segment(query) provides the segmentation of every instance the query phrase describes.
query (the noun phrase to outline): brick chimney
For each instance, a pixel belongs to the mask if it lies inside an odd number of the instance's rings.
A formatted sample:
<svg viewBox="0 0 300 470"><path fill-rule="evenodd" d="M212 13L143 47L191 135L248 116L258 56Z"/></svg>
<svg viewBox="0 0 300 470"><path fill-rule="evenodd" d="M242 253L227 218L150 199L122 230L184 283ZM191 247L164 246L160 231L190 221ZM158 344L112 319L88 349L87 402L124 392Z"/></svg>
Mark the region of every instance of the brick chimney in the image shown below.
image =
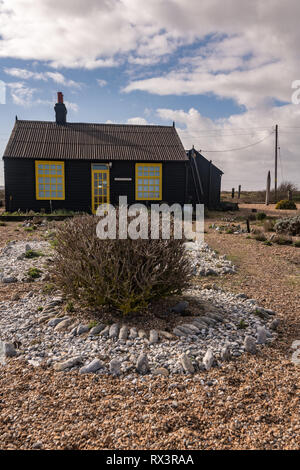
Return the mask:
<svg viewBox="0 0 300 470"><path fill-rule="evenodd" d="M62 92L58 92L57 95L57 103L56 103L54 108L56 117L56 123L61 125L66 124L66 120L67 110L65 105L63 101L63 94Z"/></svg>

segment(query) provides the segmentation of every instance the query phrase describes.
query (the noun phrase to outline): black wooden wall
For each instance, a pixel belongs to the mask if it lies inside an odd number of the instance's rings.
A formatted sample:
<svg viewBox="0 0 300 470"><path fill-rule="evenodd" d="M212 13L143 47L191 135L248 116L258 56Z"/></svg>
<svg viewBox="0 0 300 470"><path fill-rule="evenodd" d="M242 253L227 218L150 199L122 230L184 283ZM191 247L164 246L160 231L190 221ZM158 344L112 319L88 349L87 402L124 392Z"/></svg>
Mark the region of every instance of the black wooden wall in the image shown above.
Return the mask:
<svg viewBox="0 0 300 470"><path fill-rule="evenodd" d="M221 183L222 171L220 170L198 152L193 149L187 153L191 161L192 157L192 152L194 152L196 156L195 160L197 165L199 174L201 179L203 190L203 195L201 198L201 203L205 204L208 208L218 208L220 203ZM197 203L197 194L193 177L192 172L192 163L188 170L188 178L187 199L193 203ZM200 193L200 189L198 186L198 193Z"/></svg>
<svg viewBox="0 0 300 470"><path fill-rule="evenodd" d="M50 201L36 200L35 194L35 159L4 158L5 195L6 203L6 210L11 212L19 210L24 211L32 210L37 211L44 209L50 212ZM91 212L91 163L102 163L97 161L77 160L65 160L65 200L52 200L52 210L61 209ZM176 202L182 204L186 203L187 169L188 162L172 162L162 162L162 201L172 204ZM117 204L119 195L127 195L129 205L135 202L135 195L135 161L113 161L110 170L110 203ZM115 181L115 178L131 178L131 181Z"/></svg>

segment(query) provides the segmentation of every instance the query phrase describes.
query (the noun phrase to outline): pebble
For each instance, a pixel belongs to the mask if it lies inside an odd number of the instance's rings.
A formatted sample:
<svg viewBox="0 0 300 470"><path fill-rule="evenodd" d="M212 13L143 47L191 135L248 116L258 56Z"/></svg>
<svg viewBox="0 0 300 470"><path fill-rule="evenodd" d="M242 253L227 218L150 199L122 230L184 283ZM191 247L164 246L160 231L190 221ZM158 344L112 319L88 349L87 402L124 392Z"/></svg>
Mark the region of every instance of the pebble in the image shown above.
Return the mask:
<svg viewBox="0 0 300 470"><path fill-rule="evenodd" d="M262 344L266 343L267 338L266 329L263 327L258 327L257 330L257 342L258 344Z"/></svg>
<svg viewBox="0 0 300 470"><path fill-rule="evenodd" d="M153 330L150 330L149 336L149 340L150 344L154 344L158 342L158 332L156 330L152 329Z"/></svg>
<svg viewBox="0 0 300 470"><path fill-rule="evenodd" d="M117 376L121 374L121 362L117 359L112 359L109 364L109 369L111 374Z"/></svg>
<svg viewBox="0 0 300 470"><path fill-rule="evenodd" d="M8 342L4 342L0 340L0 356L4 358L7 357L13 357L17 355L17 353L13 344Z"/></svg>
<svg viewBox="0 0 300 470"><path fill-rule="evenodd" d="M54 364L54 369L57 371L63 371L65 370L81 364L82 362L82 357L80 356L76 356L78 357L71 358L65 361Z"/></svg>
<svg viewBox="0 0 300 470"><path fill-rule="evenodd" d="M195 370L191 360L186 354L182 354L180 357L180 363L182 366L185 372L192 374L196 371Z"/></svg>
<svg viewBox="0 0 300 470"><path fill-rule="evenodd" d="M138 358L136 364L136 368L138 373L143 375L148 373L150 370L147 354L141 353Z"/></svg>
<svg viewBox="0 0 300 470"><path fill-rule="evenodd" d="M203 362L202 360L204 366L207 371L210 370L213 364L215 359L213 353L211 349L208 349L206 353L203 358Z"/></svg>
<svg viewBox="0 0 300 470"><path fill-rule="evenodd" d="M245 351L250 353L252 354L256 354L257 350L256 345L256 343L253 337L249 336L246 336L244 341L244 345Z"/></svg>
<svg viewBox="0 0 300 470"><path fill-rule="evenodd" d="M85 366L81 367L79 371L81 373L91 373L95 372L100 369L103 368L103 365L99 359L95 358L94 360L89 363Z"/></svg>
<svg viewBox="0 0 300 470"><path fill-rule="evenodd" d="M103 329L104 331L105 325L103 323L99 323L99 324L95 326L90 329L89 335L92 336L99 334Z"/></svg>

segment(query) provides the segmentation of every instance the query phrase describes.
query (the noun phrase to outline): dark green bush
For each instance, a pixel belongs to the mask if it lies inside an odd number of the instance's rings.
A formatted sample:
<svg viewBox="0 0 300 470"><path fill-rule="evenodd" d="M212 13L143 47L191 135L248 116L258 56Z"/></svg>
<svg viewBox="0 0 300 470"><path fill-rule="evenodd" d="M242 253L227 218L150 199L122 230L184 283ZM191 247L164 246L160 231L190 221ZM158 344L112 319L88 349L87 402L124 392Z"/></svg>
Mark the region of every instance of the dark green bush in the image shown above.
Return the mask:
<svg viewBox="0 0 300 470"><path fill-rule="evenodd" d="M297 207L294 201L286 200L282 200L277 203L275 208L281 210L296 210L297 208Z"/></svg>
<svg viewBox="0 0 300 470"><path fill-rule="evenodd" d="M107 239L103 240L98 238L96 234L96 225L100 218L92 216L85 215L74 218L63 223L58 229L56 235L57 243L55 247L56 253L53 269L53 277L58 287L71 297L81 302L95 307L105 305L126 314L136 311L140 311L148 305L151 301L174 294L180 294L182 290L188 286L192 271L189 259L183 245L183 240L155 240Z"/></svg>
<svg viewBox="0 0 300 470"><path fill-rule="evenodd" d="M257 212L256 219L259 220L264 220L266 218L266 214L263 212L259 212L258 214Z"/></svg>

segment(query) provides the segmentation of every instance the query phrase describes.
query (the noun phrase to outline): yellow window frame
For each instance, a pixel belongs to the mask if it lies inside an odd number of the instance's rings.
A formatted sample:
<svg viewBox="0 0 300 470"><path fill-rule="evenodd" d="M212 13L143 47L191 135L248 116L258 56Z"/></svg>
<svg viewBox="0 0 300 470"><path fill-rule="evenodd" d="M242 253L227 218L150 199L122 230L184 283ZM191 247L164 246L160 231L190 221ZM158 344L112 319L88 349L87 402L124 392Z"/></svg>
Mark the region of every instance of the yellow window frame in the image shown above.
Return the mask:
<svg viewBox="0 0 300 470"><path fill-rule="evenodd" d="M94 174L98 173L102 174L106 174L107 182L107 186L106 191L107 189L107 194L106 196L107 200L104 204L110 204L110 172L108 167L107 170L101 169L102 170L93 169L92 167L91 172L91 176L92 196L92 211L95 215L97 209L95 209L95 189Z"/></svg>
<svg viewBox="0 0 300 470"><path fill-rule="evenodd" d="M60 161L56 161L50 160L51 161L42 160L40 161L35 161L35 165L36 187L36 200L65 200L65 171L64 162ZM46 177L50 179L49 183L50 187L50 193L51 191L51 178L55 178L60 177L62 178L62 197L53 197L49 196L41 197L39 194L39 177ZM46 165L55 165L61 167L61 174L56 173L51 175L46 173L37 166L41 164ZM44 188L44 192L46 191Z"/></svg>
<svg viewBox="0 0 300 470"><path fill-rule="evenodd" d="M135 199L138 200L162 200L162 164L160 163L136 163L135 172ZM140 192L145 193L144 189L141 191L138 190L138 186L148 187L150 186L149 181L150 179L154 180L158 180L159 184L159 197L139 197L138 194ZM143 170L143 176L138 175L140 167L141 168L147 168L150 167L159 168L159 176L155 175L145 175ZM148 180L148 184L145 186L144 183L140 184L139 183L139 179L146 180L144 179ZM154 189L153 192L155 192Z"/></svg>

